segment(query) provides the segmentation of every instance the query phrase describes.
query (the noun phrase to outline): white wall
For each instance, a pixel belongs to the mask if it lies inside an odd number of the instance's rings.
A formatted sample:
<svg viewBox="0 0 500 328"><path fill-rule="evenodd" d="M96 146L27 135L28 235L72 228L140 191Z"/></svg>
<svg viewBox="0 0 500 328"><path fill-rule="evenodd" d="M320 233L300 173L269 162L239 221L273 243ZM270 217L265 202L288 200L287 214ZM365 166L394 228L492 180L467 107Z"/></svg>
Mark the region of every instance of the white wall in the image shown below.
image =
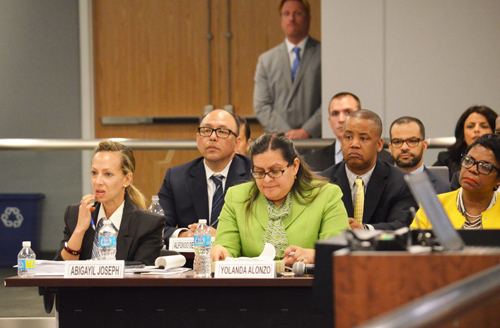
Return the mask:
<svg viewBox="0 0 500 328"><path fill-rule="evenodd" d="M404 115L416 116L422 120L426 128L427 137L438 137L453 136L454 127L461 113L474 104L485 104L500 114L500 5L498 0L424 0L412 1L390 0L322 0L322 17L323 137L328 138L334 137L327 120L327 109L330 98L337 92L349 91L359 95L363 107L378 112L384 123L384 137L389 137L388 128L393 120ZM435 153L426 157L426 163L431 165L435 158Z"/></svg>

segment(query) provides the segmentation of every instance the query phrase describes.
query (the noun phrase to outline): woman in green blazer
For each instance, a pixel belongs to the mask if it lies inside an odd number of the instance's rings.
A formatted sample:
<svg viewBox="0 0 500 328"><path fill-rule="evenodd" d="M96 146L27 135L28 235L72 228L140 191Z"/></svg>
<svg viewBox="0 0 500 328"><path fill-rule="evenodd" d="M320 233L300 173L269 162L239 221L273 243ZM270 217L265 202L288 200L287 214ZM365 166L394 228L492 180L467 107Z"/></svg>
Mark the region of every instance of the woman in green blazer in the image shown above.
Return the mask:
<svg viewBox="0 0 500 328"><path fill-rule="evenodd" d="M211 254L211 261L223 260L227 257L255 257L261 253L266 242L273 244L276 249L277 258L285 260L285 264L291 265L296 262L314 263L315 255L314 245L317 239L324 239L339 234L349 227L347 214L342 199L342 193L339 187L328 183L325 179L314 174L305 162L300 160L291 141L281 132L271 132L260 136L250 150L253 164L252 174L254 181L229 188L226 195L224 206L219 217L219 224Z"/></svg>

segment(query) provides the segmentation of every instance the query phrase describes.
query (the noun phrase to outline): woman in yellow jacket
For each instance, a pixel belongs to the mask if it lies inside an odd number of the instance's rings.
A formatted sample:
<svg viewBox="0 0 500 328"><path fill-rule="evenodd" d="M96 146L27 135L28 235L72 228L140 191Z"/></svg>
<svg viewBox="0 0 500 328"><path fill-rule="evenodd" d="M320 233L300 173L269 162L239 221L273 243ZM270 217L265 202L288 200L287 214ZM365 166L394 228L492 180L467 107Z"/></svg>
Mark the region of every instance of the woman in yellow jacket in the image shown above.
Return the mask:
<svg viewBox="0 0 500 328"><path fill-rule="evenodd" d="M462 187L455 191L438 195L438 197L441 202L453 225L457 229L500 229L500 204L497 189L500 184L500 135L492 134L488 134L482 136L473 143L470 146L462 157L461 164L461 168L459 180ZM413 228L429 229L432 227L423 209L419 209L411 226Z"/></svg>

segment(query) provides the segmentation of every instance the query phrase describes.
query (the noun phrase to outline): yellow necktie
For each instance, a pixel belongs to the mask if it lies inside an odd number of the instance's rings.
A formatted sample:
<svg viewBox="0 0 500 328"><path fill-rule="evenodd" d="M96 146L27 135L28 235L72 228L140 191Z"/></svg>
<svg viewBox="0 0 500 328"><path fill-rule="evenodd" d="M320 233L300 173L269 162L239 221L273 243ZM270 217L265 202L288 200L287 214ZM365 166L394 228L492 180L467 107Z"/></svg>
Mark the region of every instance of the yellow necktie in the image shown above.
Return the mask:
<svg viewBox="0 0 500 328"><path fill-rule="evenodd" d="M355 183L357 187L356 200L354 206L354 219L360 224L362 224L363 220L364 197L364 192L363 181L360 177L356 177Z"/></svg>

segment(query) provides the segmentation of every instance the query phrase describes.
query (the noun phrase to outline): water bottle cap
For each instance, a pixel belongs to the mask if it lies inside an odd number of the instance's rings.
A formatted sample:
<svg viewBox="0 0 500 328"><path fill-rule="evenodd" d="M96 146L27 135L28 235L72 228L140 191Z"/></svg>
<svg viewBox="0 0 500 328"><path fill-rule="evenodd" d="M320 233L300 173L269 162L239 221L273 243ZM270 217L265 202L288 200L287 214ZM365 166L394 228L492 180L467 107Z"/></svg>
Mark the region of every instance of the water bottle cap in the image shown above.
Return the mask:
<svg viewBox="0 0 500 328"><path fill-rule="evenodd" d="M202 224L206 224L207 222L207 220L205 219L200 219L199 222L200 226Z"/></svg>
<svg viewBox="0 0 500 328"><path fill-rule="evenodd" d="M155 195L152 196L152 201L159 201L159 196Z"/></svg>
<svg viewBox="0 0 500 328"><path fill-rule="evenodd" d="M31 241L23 241L22 244L23 247L31 247Z"/></svg>
<svg viewBox="0 0 500 328"><path fill-rule="evenodd" d="M109 224L110 225L111 224L111 220L107 219L105 220L104 220L103 224Z"/></svg>

